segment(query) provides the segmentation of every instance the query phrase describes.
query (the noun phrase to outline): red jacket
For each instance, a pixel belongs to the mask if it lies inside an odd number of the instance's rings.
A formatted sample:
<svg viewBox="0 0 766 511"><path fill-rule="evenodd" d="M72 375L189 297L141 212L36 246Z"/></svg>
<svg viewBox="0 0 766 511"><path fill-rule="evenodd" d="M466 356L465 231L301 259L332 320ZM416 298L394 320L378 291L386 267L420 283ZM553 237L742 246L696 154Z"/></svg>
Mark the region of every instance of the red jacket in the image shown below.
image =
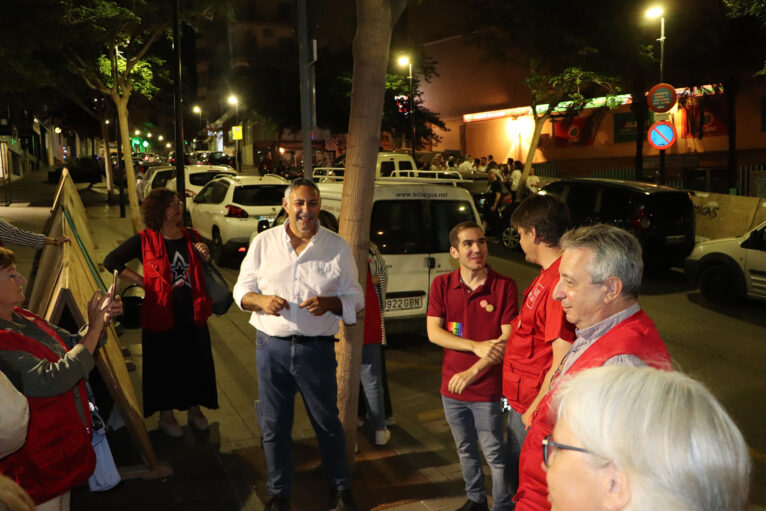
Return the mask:
<svg viewBox="0 0 766 511"><path fill-rule="evenodd" d="M77 385L86 420L84 424L77 410L73 390L51 397L28 397L30 414L26 442L21 449L0 461L0 469L3 474L16 481L32 498L37 505L60 495L88 479L95 469L96 457L91 445L92 435L92 425L84 382L82 379ZM38 341L14 332L0 330L0 349L25 352L51 362L57 362L61 358ZM68 350L65 344L44 320L25 310L15 307L15 312L27 318Z"/></svg>
<svg viewBox="0 0 766 511"><path fill-rule="evenodd" d="M567 371L563 379L571 376L584 369L601 366L614 356L628 354L638 357L650 366L660 369L671 370L672 366L666 346L661 339L653 322L643 311L639 311L614 327L586 349ZM542 467L542 440L551 433L555 424L550 409L552 397L561 381L545 395L534 414L531 426L522 446L519 471L520 477L518 492L514 498L516 502L516 511L549 511L551 507L547 497L547 486L545 473Z"/></svg>
<svg viewBox="0 0 766 511"><path fill-rule="evenodd" d="M145 295L141 308L141 325L143 329L154 331L168 331L174 327L174 318L172 300L173 294L172 275L164 239L160 233L151 229L146 229L140 232L142 246L143 272ZM193 244L201 240L198 231L181 227L186 241L189 264L187 277L191 283L193 300L194 324L202 327L212 312L212 301L207 297L202 264Z"/></svg>

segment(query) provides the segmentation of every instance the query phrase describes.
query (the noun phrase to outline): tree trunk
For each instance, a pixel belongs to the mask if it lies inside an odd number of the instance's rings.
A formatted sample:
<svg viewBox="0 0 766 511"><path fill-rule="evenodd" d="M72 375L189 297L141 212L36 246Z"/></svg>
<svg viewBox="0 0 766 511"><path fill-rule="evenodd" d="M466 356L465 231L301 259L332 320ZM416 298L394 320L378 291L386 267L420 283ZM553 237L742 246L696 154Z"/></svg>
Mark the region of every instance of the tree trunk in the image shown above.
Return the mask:
<svg viewBox="0 0 766 511"><path fill-rule="evenodd" d="M102 134L102 138L104 146L104 167L107 186L107 202L109 201L113 187L113 180L111 164L111 158L109 144L109 137L108 126L105 122L105 119L100 119L100 125Z"/></svg>
<svg viewBox="0 0 766 511"><path fill-rule="evenodd" d="M546 113L538 117L533 111L535 119L535 127L526 158L523 172L519 182L517 193L518 200L525 198L529 193L526 184L527 179L532 168L534 155L539 144L542 129L546 121L550 118L550 114Z"/></svg>
<svg viewBox="0 0 766 511"><path fill-rule="evenodd" d="M346 168L340 218L340 234L349 243L355 258L362 288L365 289L369 232L376 166L385 90L385 75L388 64L392 28L406 6L406 0L357 0L357 31L353 44L353 69L350 116L347 147ZM356 439L356 420L363 341L363 315L355 325L341 327L341 341L336 346L339 414L346 434L347 455L353 468Z"/></svg>
<svg viewBox="0 0 766 511"><path fill-rule="evenodd" d="M644 88L643 84L635 83L631 94L633 99L630 108L634 115L636 122L635 140L636 144L634 163L635 179L640 181L643 177L643 153L644 141L647 135L648 105L644 96Z"/></svg>
<svg viewBox="0 0 766 511"><path fill-rule="evenodd" d="M128 123L128 113L127 106L129 97L122 97L116 94L111 94L116 107L118 116L120 134L122 143L125 172L124 178L126 183L130 214L134 232L138 232L143 229L143 223L141 218L136 189L136 180L132 157L132 147L130 141L130 135Z"/></svg>

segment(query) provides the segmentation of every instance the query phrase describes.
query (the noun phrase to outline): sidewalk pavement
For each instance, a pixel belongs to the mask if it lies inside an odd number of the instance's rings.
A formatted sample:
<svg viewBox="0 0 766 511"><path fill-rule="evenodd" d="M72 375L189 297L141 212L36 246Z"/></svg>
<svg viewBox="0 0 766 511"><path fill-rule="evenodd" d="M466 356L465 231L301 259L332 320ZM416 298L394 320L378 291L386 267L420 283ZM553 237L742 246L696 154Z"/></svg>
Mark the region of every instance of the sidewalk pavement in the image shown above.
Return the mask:
<svg viewBox="0 0 766 511"><path fill-rule="evenodd" d="M157 429L157 415L144 420L158 459L172 466L175 475L164 479L124 481L110 492L92 493L85 487L76 488L72 495L72 509L147 510L262 510L267 497L265 486L266 468L253 403L258 394L255 364L255 332L248 322L248 315L234 306L226 315L209 319L218 384L219 409L206 412L211 424L210 431L202 434L186 425L186 414L177 414L185 432L182 438L169 438ZM358 451L352 489L360 510L455 510L465 502L462 479L453 441L443 413L439 394L441 351L428 343L421 334L392 338L387 354L389 380L396 421L389 444L381 448L372 444L372 431L366 426L357 430ZM296 511L328 510L329 488L321 476L317 443L299 395L293 431L295 474L291 507ZM107 203L104 185L80 186L96 249L92 259L99 264L107 253L133 234L129 218L120 218L118 204ZM47 183L47 170L39 170L13 184L12 205L0 208L0 215L20 227L42 232L57 185ZM141 464L141 459L124 427L108 435L118 466ZM119 339L129 350L136 369L130 375L139 401L141 397L141 357L140 330L126 329ZM18 269L30 276L36 251L12 247L18 255ZM224 269L232 285L237 269Z"/></svg>

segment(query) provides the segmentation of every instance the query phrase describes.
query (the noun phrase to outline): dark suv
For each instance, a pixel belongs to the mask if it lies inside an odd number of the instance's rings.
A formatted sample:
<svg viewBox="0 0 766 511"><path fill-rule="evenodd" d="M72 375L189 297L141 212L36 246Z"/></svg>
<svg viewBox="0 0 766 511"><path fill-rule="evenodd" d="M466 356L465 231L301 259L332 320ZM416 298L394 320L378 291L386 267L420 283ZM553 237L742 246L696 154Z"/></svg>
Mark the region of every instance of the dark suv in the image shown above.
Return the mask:
<svg viewBox="0 0 766 511"><path fill-rule="evenodd" d="M636 235L642 246L645 264L651 267L667 267L682 264L695 245L695 212L689 193L673 188L640 182L617 180L581 178L571 178L550 183L541 189L540 193L549 193L562 199L568 205L574 226L602 223L619 226Z"/></svg>

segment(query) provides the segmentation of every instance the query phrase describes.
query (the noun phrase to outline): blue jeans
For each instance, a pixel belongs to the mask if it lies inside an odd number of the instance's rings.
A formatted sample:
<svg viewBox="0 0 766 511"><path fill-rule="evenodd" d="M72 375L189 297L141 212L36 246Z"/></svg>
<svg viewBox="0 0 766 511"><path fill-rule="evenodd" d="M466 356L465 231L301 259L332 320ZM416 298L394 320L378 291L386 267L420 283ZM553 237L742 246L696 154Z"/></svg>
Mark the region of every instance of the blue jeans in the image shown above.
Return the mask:
<svg viewBox="0 0 766 511"><path fill-rule="evenodd" d="M344 432L338 416L336 369L337 365L333 343L326 341L311 341L305 342L287 341L258 332L256 337L259 398L256 407L268 470L267 489L273 495L285 498L289 497L293 475L291 430L293 426L294 402L296 391L300 392L319 443L323 469L335 490L350 489Z"/></svg>
<svg viewBox="0 0 766 511"><path fill-rule="evenodd" d="M484 488L484 477L481 458L479 452L479 445L490 470L492 482L493 511L510 511L510 497L506 489L505 478L504 426L501 402L473 402L461 401L442 396L445 415L457 447L467 497L474 502L486 501L486 492Z"/></svg>
<svg viewBox="0 0 766 511"><path fill-rule="evenodd" d="M506 485L510 495L513 496L517 492L519 483L519 460L522 446L526 436L527 430L521 419L521 414L511 408L508 416L507 423L507 431L506 454Z"/></svg>
<svg viewBox="0 0 766 511"><path fill-rule="evenodd" d="M383 391L381 371L381 345L377 344L367 344L363 348L361 371L361 381L367 403L367 409L372 427L376 431L385 429L385 417Z"/></svg>

